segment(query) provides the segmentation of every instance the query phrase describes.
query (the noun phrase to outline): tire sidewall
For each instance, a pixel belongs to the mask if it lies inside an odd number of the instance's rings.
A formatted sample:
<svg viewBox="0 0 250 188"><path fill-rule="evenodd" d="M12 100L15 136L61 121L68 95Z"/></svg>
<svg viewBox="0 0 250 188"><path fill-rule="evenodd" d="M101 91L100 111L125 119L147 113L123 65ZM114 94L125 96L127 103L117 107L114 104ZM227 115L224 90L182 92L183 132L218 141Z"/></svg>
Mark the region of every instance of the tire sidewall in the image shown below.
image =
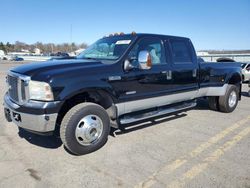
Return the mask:
<svg viewBox="0 0 250 188"><path fill-rule="evenodd" d="M95 151L101 147L106 143L107 139L110 129L110 121L108 116L106 112L103 108L96 105L89 105L87 106L82 108L72 115L66 127L65 135L67 143L68 149L74 153L79 155L84 154L90 153L94 151ZM101 120L103 124L103 129L102 134L98 140L98 141L88 146L81 145L77 140L75 136L75 131L78 124L81 119L88 115L94 115L98 116Z"/></svg>
<svg viewBox="0 0 250 188"><path fill-rule="evenodd" d="M237 106L239 98L239 92L237 87L233 85L231 85L231 88L230 86L227 92L226 103L226 105L228 110L226 111L230 112L234 111ZM230 94L234 91L236 92L236 99L237 97L235 105L232 107L230 107L229 102L229 98Z"/></svg>

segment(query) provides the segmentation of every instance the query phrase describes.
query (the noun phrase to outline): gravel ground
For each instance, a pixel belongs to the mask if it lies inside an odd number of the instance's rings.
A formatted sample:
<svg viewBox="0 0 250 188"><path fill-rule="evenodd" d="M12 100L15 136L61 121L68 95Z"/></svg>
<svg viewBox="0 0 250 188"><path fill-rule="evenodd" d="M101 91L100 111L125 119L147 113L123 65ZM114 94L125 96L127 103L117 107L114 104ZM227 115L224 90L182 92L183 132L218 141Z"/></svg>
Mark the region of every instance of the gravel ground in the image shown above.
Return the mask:
<svg viewBox="0 0 250 188"><path fill-rule="evenodd" d="M7 123L4 118L3 109L0 109L0 187L124 187L234 187L250 188L250 97L246 94L249 88L244 83L242 100L235 111L229 114L222 113L209 110L206 101L200 100L196 108L176 116L171 116L152 122L131 126L126 133L117 132L117 137L110 136L106 145L96 152L83 156L75 156L68 153L62 145L60 139L53 137L44 137L25 132L18 132L18 128L12 123ZM19 64L5 61L0 63L0 85L4 86L6 70ZM3 103L4 89L0 93L0 102Z"/></svg>

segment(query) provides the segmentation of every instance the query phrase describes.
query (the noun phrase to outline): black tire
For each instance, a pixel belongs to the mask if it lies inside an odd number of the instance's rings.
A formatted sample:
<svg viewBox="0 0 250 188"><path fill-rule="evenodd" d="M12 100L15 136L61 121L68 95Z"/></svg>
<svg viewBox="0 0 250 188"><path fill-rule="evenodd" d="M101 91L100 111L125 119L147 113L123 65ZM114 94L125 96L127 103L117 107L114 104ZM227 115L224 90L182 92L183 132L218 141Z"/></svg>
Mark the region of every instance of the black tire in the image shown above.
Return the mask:
<svg viewBox="0 0 250 188"><path fill-rule="evenodd" d="M239 97L239 88L238 90L237 86L233 85L228 85L226 92L224 96L220 96L219 99L219 108L221 112L229 113L235 110L236 107L238 103ZM237 93L236 94L236 101L234 105L232 106L229 105L229 100L230 94L233 92Z"/></svg>
<svg viewBox="0 0 250 188"><path fill-rule="evenodd" d="M212 97L208 97L208 101L209 107L211 110L218 111L219 110L219 106L218 97L214 96Z"/></svg>
<svg viewBox="0 0 250 188"><path fill-rule="evenodd" d="M79 155L87 154L95 151L102 147L107 141L110 130L110 119L107 113L104 108L96 104L92 103L82 103L75 106L68 111L64 117L61 124L60 131L60 136L62 141L64 145L68 150L74 154ZM101 121L103 125L102 133L101 133L99 138L96 142L86 146L79 143L76 137L76 129L80 120L89 115L94 115L100 118Z"/></svg>
<svg viewBox="0 0 250 188"><path fill-rule="evenodd" d="M244 84L245 80L244 82L245 79L243 74L242 77L242 81Z"/></svg>

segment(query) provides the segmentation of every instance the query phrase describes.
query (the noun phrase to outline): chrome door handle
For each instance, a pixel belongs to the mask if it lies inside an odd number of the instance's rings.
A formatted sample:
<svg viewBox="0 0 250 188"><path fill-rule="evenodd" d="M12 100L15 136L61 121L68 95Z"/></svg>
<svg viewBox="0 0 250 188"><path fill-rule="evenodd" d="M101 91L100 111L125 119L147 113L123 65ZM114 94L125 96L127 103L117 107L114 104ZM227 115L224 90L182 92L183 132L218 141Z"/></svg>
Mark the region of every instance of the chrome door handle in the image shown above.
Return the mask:
<svg viewBox="0 0 250 188"><path fill-rule="evenodd" d="M171 80L172 78L172 71L170 70L168 71L167 72L167 80Z"/></svg>
<svg viewBox="0 0 250 188"><path fill-rule="evenodd" d="M161 71L162 74L166 74L166 78L167 80L171 80L172 78L172 71L170 70L166 71Z"/></svg>
<svg viewBox="0 0 250 188"><path fill-rule="evenodd" d="M197 76L197 69L194 69L192 72L192 76L195 77Z"/></svg>

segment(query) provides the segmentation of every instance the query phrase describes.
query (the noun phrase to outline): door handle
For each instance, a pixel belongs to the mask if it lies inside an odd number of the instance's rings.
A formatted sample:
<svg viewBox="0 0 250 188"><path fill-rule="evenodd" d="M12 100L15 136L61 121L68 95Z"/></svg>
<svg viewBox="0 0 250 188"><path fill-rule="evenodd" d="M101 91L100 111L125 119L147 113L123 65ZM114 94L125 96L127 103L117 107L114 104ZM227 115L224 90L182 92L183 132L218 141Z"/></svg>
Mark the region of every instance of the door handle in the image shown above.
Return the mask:
<svg viewBox="0 0 250 188"><path fill-rule="evenodd" d="M172 78L172 71L170 70L168 71L167 72L167 80L171 80Z"/></svg>
<svg viewBox="0 0 250 188"><path fill-rule="evenodd" d="M172 71L170 70L166 71L161 71L162 74L166 74L166 78L167 80L171 80L172 78Z"/></svg>
<svg viewBox="0 0 250 188"><path fill-rule="evenodd" d="M195 77L197 76L197 69L194 69L192 72L192 76Z"/></svg>

